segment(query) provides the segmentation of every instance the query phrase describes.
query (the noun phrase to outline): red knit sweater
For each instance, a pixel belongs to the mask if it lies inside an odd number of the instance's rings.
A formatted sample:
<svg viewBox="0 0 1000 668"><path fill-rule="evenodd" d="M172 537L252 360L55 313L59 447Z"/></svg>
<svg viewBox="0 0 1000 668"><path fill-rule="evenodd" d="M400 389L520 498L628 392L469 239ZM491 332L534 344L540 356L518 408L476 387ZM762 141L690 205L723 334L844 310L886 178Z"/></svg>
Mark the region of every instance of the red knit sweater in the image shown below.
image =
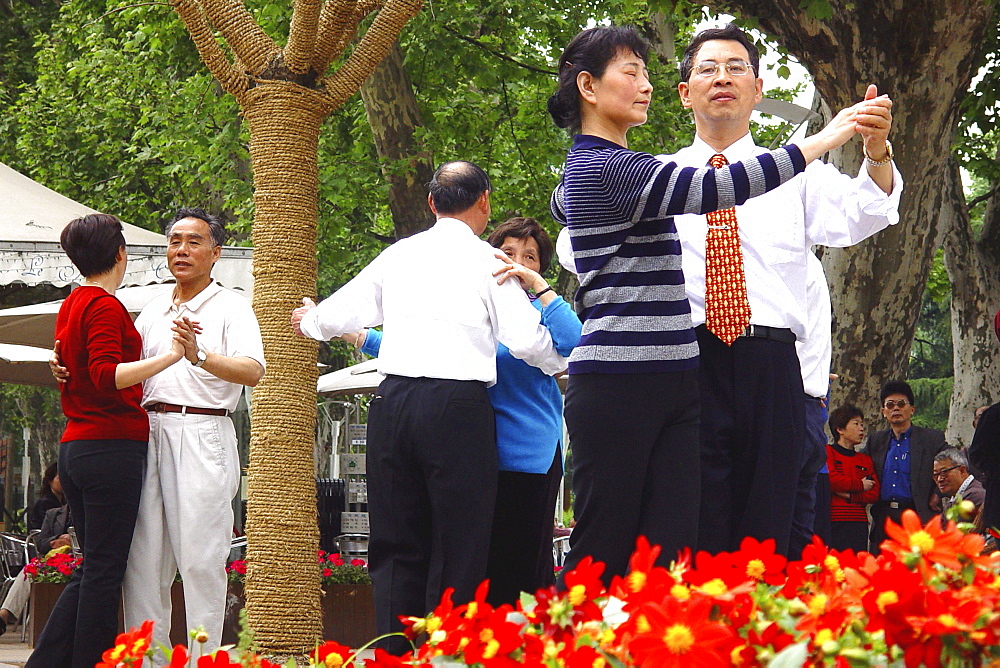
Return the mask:
<svg viewBox="0 0 1000 668"><path fill-rule="evenodd" d="M880 487L871 458L866 454L858 452L849 453L842 448L832 444L827 446L828 471L831 493L830 520L836 522L867 522L866 505L879 500ZM865 493L862 480L869 476L874 482L873 487ZM845 492L850 494L850 501L841 497L835 492Z"/></svg>
<svg viewBox="0 0 1000 668"><path fill-rule="evenodd" d="M73 291L64 301L57 316L55 338L60 341L60 356L70 375L68 382L60 385L63 412L69 420L61 441L116 439L147 441L149 433L148 418L141 406L142 383L120 390L116 388L115 375L118 363L140 360L142 341L126 309L119 300L98 286L81 286Z"/></svg>

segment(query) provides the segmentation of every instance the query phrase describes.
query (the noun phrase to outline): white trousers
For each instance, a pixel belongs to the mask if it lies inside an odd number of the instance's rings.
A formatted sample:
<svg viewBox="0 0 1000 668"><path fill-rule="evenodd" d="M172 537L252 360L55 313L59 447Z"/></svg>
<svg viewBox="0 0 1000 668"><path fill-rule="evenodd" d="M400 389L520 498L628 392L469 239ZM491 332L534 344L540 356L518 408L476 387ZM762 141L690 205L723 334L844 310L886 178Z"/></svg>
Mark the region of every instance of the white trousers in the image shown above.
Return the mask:
<svg viewBox="0 0 1000 668"><path fill-rule="evenodd" d="M227 591L225 567L230 550L234 519L231 501L239 488L239 466L234 425L229 417L174 413L149 413L150 433L147 465L138 515L124 581L124 611L126 628L139 627L147 618L154 621L154 641L168 647L171 609L170 588L178 571L183 581L187 630L203 626L209 637L204 650L211 651L220 646Z"/></svg>
<svg viewBox="0 0 1000 668"><path fill-rule="evenodd" d="M30 582L22 571L15 579L11 585L0 609L5 609L12 614L17 620L21 620L23 614L30 595Z"/></svg>

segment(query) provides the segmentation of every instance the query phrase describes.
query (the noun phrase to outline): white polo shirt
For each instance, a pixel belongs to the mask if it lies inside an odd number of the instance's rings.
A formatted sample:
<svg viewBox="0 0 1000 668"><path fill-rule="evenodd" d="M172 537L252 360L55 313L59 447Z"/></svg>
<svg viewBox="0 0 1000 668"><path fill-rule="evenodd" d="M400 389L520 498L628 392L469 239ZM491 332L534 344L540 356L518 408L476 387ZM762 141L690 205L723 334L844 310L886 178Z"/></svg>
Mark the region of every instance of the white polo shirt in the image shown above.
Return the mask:
<svg viewBox="0 0 1000 668"><path fill-rule="evenodd" d="M258 322L247 298L214 282L181 306L174 306L172 291L154 299L142 310L135 323L143 341L143 357L148 358L168 351L171 345L173 320L185 316L201 325L203 330L196 340L204 350L231 357L249 357L264 366L263 346ZM156 401L192 407L235 409L242 391L241 385L223 380L183 359L144 381L143 406Z"/></svg>

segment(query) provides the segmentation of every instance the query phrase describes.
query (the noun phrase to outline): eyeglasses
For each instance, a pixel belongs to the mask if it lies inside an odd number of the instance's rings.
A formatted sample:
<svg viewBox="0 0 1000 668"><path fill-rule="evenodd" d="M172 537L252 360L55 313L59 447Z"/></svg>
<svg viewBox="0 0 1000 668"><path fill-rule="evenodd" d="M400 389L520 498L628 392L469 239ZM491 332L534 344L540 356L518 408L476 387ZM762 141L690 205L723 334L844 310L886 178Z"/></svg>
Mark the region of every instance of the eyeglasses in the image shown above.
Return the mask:
<svg viewBox="0 0 1000 668"><path fill-rule="evenodd" d="M730 76L743 76L749 73L754 68L749 64L742 60L734 60L721 64L709 60L697 63L693 68L693 73L697 76L707 78L716 76L720 67L724 67Z"/></svg>
<svg viewBox="0 0 1000 668"><path fill-rule="evenodd" d="M938 471L932 472L932 477L935 479L942 479L951 471L956 469L960 467L960 465L956 465L949 468Z"/></svg>
<svg viewBox="0 0 1000 668"><path fill-rule="evenodd" d="M891 409L895 407L902 408L910 404L908 404L907 400L901 400L895 401L891 400L887 400L884 404L885 409Z"/></svg>

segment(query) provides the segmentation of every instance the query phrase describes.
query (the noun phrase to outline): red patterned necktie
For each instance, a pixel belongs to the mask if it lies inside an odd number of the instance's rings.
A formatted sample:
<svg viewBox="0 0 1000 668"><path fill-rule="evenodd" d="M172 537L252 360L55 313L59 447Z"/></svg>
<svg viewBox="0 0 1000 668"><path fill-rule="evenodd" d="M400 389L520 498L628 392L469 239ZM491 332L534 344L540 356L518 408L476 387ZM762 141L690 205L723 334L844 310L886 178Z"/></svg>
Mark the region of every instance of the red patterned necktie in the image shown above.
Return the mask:
<svg viewBox="0 0 1000 668"><path fill-rule="evenodd" d="M707 329L730 346L745 330L750 321L751 310L747 295L743 258L739 240L735 208L707 213L708 231L706 242L706 276L705 317ZM722 154L715 154L708 163L717 169L729 164Z"/></svg>

